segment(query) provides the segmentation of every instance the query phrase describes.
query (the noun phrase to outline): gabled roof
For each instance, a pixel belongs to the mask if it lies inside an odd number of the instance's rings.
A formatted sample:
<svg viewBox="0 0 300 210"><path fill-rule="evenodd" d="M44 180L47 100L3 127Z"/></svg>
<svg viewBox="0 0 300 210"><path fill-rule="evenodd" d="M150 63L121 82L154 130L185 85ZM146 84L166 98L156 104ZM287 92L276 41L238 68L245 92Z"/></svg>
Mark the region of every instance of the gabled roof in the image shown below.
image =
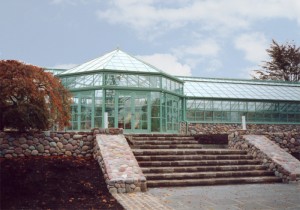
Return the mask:
<svg viewBox="0 0 300 210"><path fill-rule="evenodd" d="M160 70L155 67L140 60L124 52L119 49L117 49L100 57L87 62L75 67L68 70L59 75L74 74L90 72L98 70L102 70L123 71L141 72L154 73L162 73Z"/></svg>
<svg viewBox="0 0 300 210"><path fill-rule="evenodd" d="M210 78L188 77L178 77L184 81L184 93L187 97L202 98L229 99L261 100L296 101L300 101L300 82L284 82L252 80L223 79Z"/></svg>

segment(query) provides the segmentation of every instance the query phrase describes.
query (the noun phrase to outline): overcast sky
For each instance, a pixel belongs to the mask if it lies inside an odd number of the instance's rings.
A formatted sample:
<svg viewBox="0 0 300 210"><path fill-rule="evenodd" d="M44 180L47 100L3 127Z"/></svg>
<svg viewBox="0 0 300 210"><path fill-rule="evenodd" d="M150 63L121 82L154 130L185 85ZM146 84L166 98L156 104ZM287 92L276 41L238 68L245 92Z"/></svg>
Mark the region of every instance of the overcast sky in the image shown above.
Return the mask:
<svg viewBox="0 0 300 210"><path fill-rule="evenodd" d="M176 75L207 77L240 78L249 78L250 70L259 69L260 62L268 59L265 49L269 47L272 39L282 43L293 40L299 47L300 43L300 0L140 0L0 0L0 59L14 59L44 67L69 68L93 59L113 50L118 47L129 54L136 56L166 72Z"/></svg>

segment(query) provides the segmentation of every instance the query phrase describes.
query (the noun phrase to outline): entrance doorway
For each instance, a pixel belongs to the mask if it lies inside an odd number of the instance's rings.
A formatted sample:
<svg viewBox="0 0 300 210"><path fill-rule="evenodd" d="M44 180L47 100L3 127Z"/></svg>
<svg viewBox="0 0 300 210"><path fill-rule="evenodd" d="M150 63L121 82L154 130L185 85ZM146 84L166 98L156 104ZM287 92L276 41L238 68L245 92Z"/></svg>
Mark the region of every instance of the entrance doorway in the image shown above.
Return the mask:
<svg viewBox="0 0 300 210"><path fill-rule="evenodd" d="M148 133L150 127L149 114L148 109L149 111L149 105L148 103L150 95L149 92L129 91L118 91L117 94L118 103L117 104L117 120L116 118L117 127L122 128L129 133Z"/></svg>

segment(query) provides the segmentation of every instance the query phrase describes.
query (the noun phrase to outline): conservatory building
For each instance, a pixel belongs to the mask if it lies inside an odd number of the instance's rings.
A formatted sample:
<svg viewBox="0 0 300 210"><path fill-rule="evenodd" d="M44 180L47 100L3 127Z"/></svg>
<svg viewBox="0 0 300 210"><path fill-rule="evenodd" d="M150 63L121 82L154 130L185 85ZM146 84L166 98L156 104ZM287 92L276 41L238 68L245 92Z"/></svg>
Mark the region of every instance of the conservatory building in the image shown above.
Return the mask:
<svg viewBox="0 0 300 210"><path fill-rule="evenodd" d="M73 94L73 103L71 109L71 125L68 130L89 130L95 127L114 127L123 128L126 133L178 133L181 122L200 123L241 123L242 116L246 117L247 123L258 124L300 124L300 83L277 82L250 80L218 79L193 77L179 77L170 75L147 63L118 49L68 70L46 69L60 77L63 83Z"/></svg>

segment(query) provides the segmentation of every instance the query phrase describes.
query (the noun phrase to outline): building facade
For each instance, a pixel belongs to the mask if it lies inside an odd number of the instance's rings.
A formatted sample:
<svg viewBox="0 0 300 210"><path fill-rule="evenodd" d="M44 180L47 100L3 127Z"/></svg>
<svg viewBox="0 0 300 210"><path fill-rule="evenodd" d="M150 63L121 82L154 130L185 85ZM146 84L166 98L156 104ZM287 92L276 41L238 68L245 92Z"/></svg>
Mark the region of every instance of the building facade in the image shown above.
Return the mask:
<svg viewBox="0 0 300 210"><path fill-rule="evenodd" d="M68 70L46 69L57 75L65 86L73 93L73 99L71 125L67 130L89 130L95 127L104 127L105 122L104 115L108 114L108 127L116 127L123 128L126 133L178 133L180 122L203 123L241 123L241 117L246 116L247 123L264 124L300 124L300 83L295 83L248 80L221 79L188 77L177 77L168 74L118 49Z"/></svg>

